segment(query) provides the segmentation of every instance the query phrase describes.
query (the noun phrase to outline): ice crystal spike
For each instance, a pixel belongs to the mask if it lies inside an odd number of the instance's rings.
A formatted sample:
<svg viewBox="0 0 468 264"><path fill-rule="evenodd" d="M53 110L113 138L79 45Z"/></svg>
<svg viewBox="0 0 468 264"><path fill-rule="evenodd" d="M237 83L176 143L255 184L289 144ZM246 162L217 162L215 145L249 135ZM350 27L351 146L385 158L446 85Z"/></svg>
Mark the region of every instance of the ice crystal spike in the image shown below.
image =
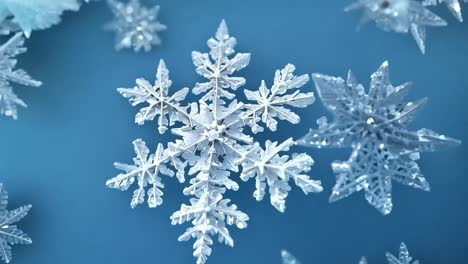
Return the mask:
<svg viewBox="0 0 468 264"><path fill-rule="evenodd" d="M28 38L33 30L39 30L48 28L51 26L60 22L60 17L63 12L67 10L75 11L79 9L80 1L76 0L20 0L22 1L14 0L2 0L0 3L0 25L3 23L15 23L25 34Z"/></svg>
<svg viewBox="0 0 468 264"><path fill-rule="evenodd" d="M459 22L463 22L463 19L461 9L460 1L458 0L423 0L422 4L426 6L434 6L439 4L440 3L445 3L446 5L454 16L456 17ZM468 3L468 0L464 0L465 3Z"/></svg>
<svg viewBox="0 0 468 264"><path fill-rule="evenodd" d="M303 138L297 144L319 148L332 148L351 147L353 150L348 162L334 161L332 166L337 178L330 200L332 202L342 199L356 192L364 190L367 201L383 214L389 214L392 209L392 181L426 191L430 189L429 185L416 162L419 158L419 152L435 151L441 148L459 145L460 141L436 133L427 129L411 131L407 128L425 104L425 99L414 102L403 102L404 97L410 85L408 83L395 87L391 85L388 72L388 63L384 62L380 68L371 77L370 89L367 94L362 85L358 83L350 71L346 81L339 77L333 77L321 74L314 74L313 79L320 98L325 107L332 113L334 118L333 122L328 123L325 117L318 120L319 128L311 131Z"/></svg>
<svg viewBox="0 0 468 264"><path fill-rule="evenodd" d="M301 264L294 256L287 251L286 250L282 250L281 253L282 260L282 264Z"/></svg>
<svg viewBox="0 0 468 264"><path fill-rule="evenodd" d="M390 253L388 251L386 254L387 260L389 264L419 264L419 261L415 260L416 261L412 262L413 261L412 257L409 256L409 253L405 243L401 243L400 248L399 256L398 258L394 256Z"/></svg>
<svg viewBox="0 0 468 264"><path fill-rule="evenodd" d="M0 182L0 250L0 257L4 262L9 263L12 258L11 245L18 244L29 244L33 242L30 237L25 233L21 230L17 228L16 224L25 217L28 213L32 205L23 206L11 211L7 210L8 200L8 195L2 184Z"/></svg>
<svg viewBox="0 0 468 264"><path fill-rule="evenodd" d="M285 153L296 143L291 138L281 143L266 141L264 149L254 138L245 131L249 125L255 134L263 130L262 124L272 131L276 130L278 120L285 120L294 124L301 120L291 109L305 107L314 102L313 93L302 93L300 89L310 78L306 75L298 76L294 75L295 67L290 63L276 73L270 90L263 81L258 91L243 90L250 103L242 103L235 99L234 92L246 83L244 77L232 76L247 66L250 60L250 53L235 53L236 38L230 36L226 23L222 21L214 37L208 40L209 53L192 52L192 59L197 73L208 80L195 84L191 92L202 97L198 100L187 105L183 103L189 91L188 88L179 89L174 93L170 93L171 82L166 64L161 59L156 74L156 81L153 85L143 79L137 79L135 88L121 88L117 90L135 106L142 105L134 120L140 125L157 118L158 131L162 134L169 130L177 139L167 144L158 144L155 153L151 154L143 139L137 139L133 143L136 154L132 165L118 163L114 166L124 172L107 181L107 187L127 190L133 185L137 186L131 201L131 208L147 201L149 207L156 207L162 204L163 176L175 176L183 184L188 177L188 185L183 191L184 195L191 197L188 204L183 204L170 218L173 225L191 222L191 226L179 237L179 241L194 239L193 252L198 264L204 264L212 251L211 247L216 236L219 242L231 246L235 245L227 226L234 225L241 229L246 228L249 217L225 196L228 190L236 191L240 188L236 177L240 171L240 180L255 179L256 190L253 195L258 201L262 200L268 190L271 204L282 213L285 209L285 204L292 182L306 193L323 191L320 182L312 180L306 175L313 164L312 158L305 153L289 155Z"/></svg>
<svg viewBox="0 0 468 264"><path fill-rule="evenodd" d="M18 33L12 37L4 44L0 46L0 114L13 117L15 120L17 117L17 106L27 107L26 105L13 91L11 83L16 83L24 85L38 87L43 83L33 80L23 69L15 69L17 61L14 57L26 51L26 48L23 47L24 39L22 33Z"/></svg>
<svg viewBox="0 0 468 264"><path fill-rule="evenodd" d="M360 264L368 264L367 259L364 257L362 257L359 263Z"/></svg>
<svg viewBox="0 0 468 264"><path fill-rule="evenodd" d="M447 24L444 20L424 7L420 2L413 0L358 0L356 3L352 4L345 9L345 11L350 11L358 9L364 9L364 14L360 22L359 27L371 21L375 21L376 25L384 31L391 31L401 33L411 33L416 41L418 46L423 54L425 53L425 49L426 27L431 26L446 26Z"/></svg>
<svg viewBox="0 0 468 264"><path fill-rule="evenodd" d="M116 42L115 46L116 50L120 50L124 48L133 48L136 53L142 49L147 52L151 50L152 46L161 44L159 33L166 30L168 26L161 24L158 20L158 18L160 7L158 6L147 8L141 5L139 0L129 0L126 4L117 0L107 0L108 5L114 15L114 20L106 25L105 28L116 33Z"/></svg>

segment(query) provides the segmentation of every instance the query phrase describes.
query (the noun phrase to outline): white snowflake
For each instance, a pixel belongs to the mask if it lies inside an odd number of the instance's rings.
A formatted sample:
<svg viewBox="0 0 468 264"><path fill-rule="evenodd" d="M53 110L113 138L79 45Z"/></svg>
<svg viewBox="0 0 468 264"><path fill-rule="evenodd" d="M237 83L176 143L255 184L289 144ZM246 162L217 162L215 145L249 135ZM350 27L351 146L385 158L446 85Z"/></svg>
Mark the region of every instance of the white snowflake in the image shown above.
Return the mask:
<svg viewBox="0 0 468 264"><path fill-rule="evenodd" d="M460 1L458 0L423 0L422 4L426 6L434 6L439 4L440 3L445 3L446 5L454 16L456 17L458 21L463 22L463 19L461 9ZM462 0L466 3L468 3L468 0Z"/></svg>
<svg viewBox="0 0 468 264"><path fill-rule="evenodd" d="M359 0L359 1L347 7L344 11L350 11L358 9L364 9L364 14L360 22L360 26L365 24L371 21L375 21L376 25L384 31L391 31L401 33L406 33L411 32L419 47L422 53L425 53L425 49L426 27L431 26L446 26L447 24L444 20L424 7L420 2L413 0Z"/></svg>
<svg viewBox="0 0 468 264"><path fill-rule="evenodd" d="M15 23L24 33L28 38L31 33L31 31L45 29L60 22L60 17L63 12L67 10L76 11L79 9L80 1L76 0L20 0L22 1L14 0L3 0L0 1L0 28L5 28L1 24L5 23L6 24Z"/></svg>
<svg viewBox="0 0 468 264"><path fill-rule="evenodd" d="M392 209L392 200L391 195L392 180L418 189L429 191L430 187L420 170L416 162L419 158L419 152L434 151L441 148L460 144L460 142L426 129L415 131L408 130L408 126L426 103L426 99L414 102L402 102L410 86L408 83L395 87L390 84L388 73L388 62L384 63L371 77L370 91L366 93L364 87L358 83L350 71L347 81L339 77L335 77L319 74L314 74L313 79L323 104L334 115L334 121L329 125L325 117L318 120L319 128L311 131L297 143L318 148L327 147L331 148L352 147L353 151L349 160L344 162L334 161L332 167L338 179L329 201L333 202L342 199L358 191L365 190L365 196L368 202L384 214L390 213Z"/></svg>
<svg viewBox="0 0 468 264"><path fill-rule="evenodd" d="M24 107L27 105L13 92L13 87L9 84L12 82L24 85L39 87L43 83L33 80L23 69L15 69L17 61L14 57L19 54L23 53L27 50L23 46L24 40L22 33L18 33L12 37L4 44L0 46L0 114L13 117L15 120L17 117L17 105Z"/></svg>
<svg viewBox="0 0 468 264"><path fill-rule="evenodd" d="M214 38L208 39L209 53L192 52L192 57L197 73L206 78L206 82L196 84L192 91L196 95L203 95L199 101L185 105L181 104L190 90L186 88L182 89L170 96L169 89L172 83L169 77L169 72L162 60L159 64L154 85L143 79L137 79L135 88L121 88L117 90L134 105L146 104L135 117L135 123L140 124L157 118L159 132L163 133L169 129L178 138L166 147L159 143L154 155L140 138L133 142L136 154L133 165L115 163L116 167L125 171L107 182L108 187L126 190L136 181L137 186L131 202L132 208L144 202L146 193L149 207L156 207L162 203L162 176L176 176L182 184L189 175L189 186L184 189L183 194L192 197L189 204L182 204L181 208L171 216L172 224L181 224L191 221L192 225L179 238L179 242L195 238L193 255L197 258L197 264L203 264L212 251L213 237L217 235L219 241L233 247L234 242L226 226L235 224L240 229L246 228L249 217L224 197L227 190L238 191L239 185L233 178L241 168L241 179L245 181L255 177L256 190L253 196L258 200L262 200L268 187L272 206L282 212L285 208L285 200L291 188L288 181L292 180L306 193L323 191L320 182L312 180L305 174L313 164L313 159L304 153L289 155L279 154L286 151L295 143L291 138L281 143L267 141L264 150L252 137L244 132L245 126L251 126L254 132L260 131L259 122L265 123L269 129L276 130L276 118L298 124L300 118L287 107L305 107L313 103L314 99L313 93L301 93L299 89L308 81L308 75L294 76L294 66L289 64L283 69L276 72L273 86L269 90L263 82L259 91L244 90L248 99L257 101L249 104L238 102L232 92L247 83L244 78L231 75L246 67L250 60L250 54L242 53L235 54L236 39L230 36L224 20L219 27Z"/></svg>
<svg viewBox="0 0 468 264"><path fill-rule="evenodd" d="M281 253L282 260L282 264L301 264L301 263L297 258L287 251L286 250L282 250Z"/></svg>
<svg viewBox="0 0 468 264"><path fill-rule="evenodd" d="M151 8L146 8L140 4L139 0L129 0L128 4L114 0L106 0L114 16L114 20L106 25L105 29L116 32L116 43L115 47L118 51L124 48L132 48L137 52L143 49L147 52L151 50L152 46L161 44L161 40L158 33L166 30L168 26L161 24L158 20L160 6L155 6Z"/></svg>
<svg viewBox="0 0 468 264"><path fill-rule="evenodd" d="M9 212L6 208L8 204L8 195L2 184L0 182L0 255L1 259L7 263L8 263L12 260L11 245L18 244L29 244L33 242L28 236L28 235L21 230L17 228L15 224L24 218L28 213L32 205L23 206Z"/></svg>

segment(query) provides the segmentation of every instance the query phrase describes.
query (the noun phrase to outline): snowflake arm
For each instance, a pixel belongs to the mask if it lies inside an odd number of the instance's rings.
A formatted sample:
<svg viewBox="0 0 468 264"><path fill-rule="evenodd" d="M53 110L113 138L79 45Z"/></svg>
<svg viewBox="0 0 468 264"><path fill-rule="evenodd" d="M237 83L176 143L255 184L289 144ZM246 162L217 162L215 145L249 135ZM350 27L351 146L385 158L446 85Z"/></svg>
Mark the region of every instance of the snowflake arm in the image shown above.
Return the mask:
<svg viewBox="0 0 468 264"><path fill-rule="evenodd" d="M359 9L364 9L364 14L359 25L365 24L374 20L378 27L385 31L391 31L401 33L406 33L411 32L422 53L425 53L425 49L426 27L436 27L445 26L448 24L444 20L424 7L420 2L413 0L358 0L357 2L352 4L345 9L345 11L351 11Z"/></svg>
<svg viewBox="0 0 468 264"><path fill-rule="evenodd" d="M159 36L160 32L167 30L167 26L162 24L158 20L160 6L156 6L149 8L142 6L139 0L131 0L126 4L116 0L107 0L108 5L114 15L114 20L109 23L105 26L105 29L116 32L116 42L115 46L116 50L120 50L124 48L133 48L136 53L142 49L148 53L154 45L160 45L162 41Z"/></svg>
<svg viewBox="0 0 468 264"><path fill-rule="evenodd" d="M399 256L398 258L392 255L391 253L387 252L386 254L387 260L389 264L419 264L419 261L415 260L417 261L412 262L413 258L409 256L409 253L405 243L401 243L400 248Z"/></svg>
<svg viewBox="0 0 468 264"><path fill-rule="evenodd" d="M257 104L250 104L246 105L247 111L244 118L248 120L254 133L262 131L262 129L257 123L260 119L271 131L276 131L278 122L274 119L286 120L292 124L296 124L300 122L300 117L285 106L302 108L311 105L315 99L313 93L301 93L300 90L296 90L291 94L286 94L293 89L299 89L306 84L309 80L308 75L294 76L295 66L290 63L281 70L276 71L274 80L274 84L270 91L263 80L258 91L245 90L244 92L248 100L257 101Z"/></svg>
<svg viewBox="0 0 468 264"><path fill-rule="evenodd" d="M43 84L42 83L34 80L22 69L15 69L17 61L14 57L26 51L26 48L23 47L24 43L24 39L22 33L18 33L12 37L4 44L0 46L0 113L17 119L17 106L26 107L26 104L13 92L13 88L10 84L11 82L29 86L33 86L37 87Z"/></svg>
<svg viewBox="0 0 468 264"><path fill-rule="evenodd" d="M18 244L29 244L33 242L26 233L19 229L17 227L15 224L24 218L28 213L31 208L31 205L23 206L9 212L6 208L8 203L8 195L2 184L0 184L0 255L1 259L7 263L8 263L12 260L11 245Z"/></svg>
<svg viewBox="0 0 468 264"><path fill-rule="evenodd" d="M291 146L295 144L294 140L290 138L281 144L275 142L267 141L265 151L256 144L240 159L243 167L241 177L245 182L250 178L255 178L256 188L254 195L257 201L262 201L265 194L266 185L268 185L271 203L279 212L284 212L285 208L285 201L291 188L289 185L289 180L294 180L295 184L302 189L305 194L313 192L321 192L323 189L320 182L312 180L304 173L309 172L313 163L313 159L304 153L300 154L293 154L291 158L286 155L280 157L279 152L288 151Z"/></svg>
<svg viewBox="0 0 468 264"><path fill-rule="evenodd" d="M359 263L360 264L368 264L367 259L364 257L362 257Z"/></svg>
<svg viewBox="0 0 468 264"><path fill-rule="evenodd" d="M425 6L434 6L439 4L440 3L445 3L447 7L448 7L450 11L455 17L459 22L463 22L463 19L461 9L460 1L458 0L425 0L421 3ZM464 0L465 3L468 3L468 0Z"/></svg>
<svg viewBox="0 0 468 264"><path fill-rule="evenodd" d="M319 128L311 131L297 143L318 148L327 147L352 147L353 151L348 161L344 162L336 161L332 163L332 167L337 177L337 182L330 198L331 202L339 200L361 190L365 191L368 202L384 214L390 213L393 207L391 198L392 180L418 189L430 191L429 185L416 162L419 158L419 152L435 151L444 148L459 145L460 141L436 133L427 129L423 129L416 131L409 131L408 126L425 104L426 99L415 102L404 102L403 99L407 92L409 85L392 86L389 80L388 64L386 61L371 78L371 85L367 94L364 87L356 81L353 75L349 74L347 82L340 78L317 74L312 75L319 94L324 106L333 114L334 120L330 124L323 118L319 119Z"/></svg>
<svg viewBox="0 0 468 264"><path fill-rule="evenodd" d="M290 253L287 251L286 250L282 250L281 253L282 260L282 264L301 264L301 262Z"/></svg>

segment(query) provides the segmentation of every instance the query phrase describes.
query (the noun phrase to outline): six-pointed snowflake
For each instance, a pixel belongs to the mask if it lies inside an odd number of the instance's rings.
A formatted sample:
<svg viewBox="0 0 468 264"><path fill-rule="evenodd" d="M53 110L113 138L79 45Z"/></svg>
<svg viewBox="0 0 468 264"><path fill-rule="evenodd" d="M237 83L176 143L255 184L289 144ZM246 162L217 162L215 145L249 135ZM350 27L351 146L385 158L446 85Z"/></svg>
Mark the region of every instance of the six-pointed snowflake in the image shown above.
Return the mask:
<svg viewBox="0 0 468 264"><path fill-rule="evenodd" d="M24 39L21 33L17 33L4 44L0 46L0 114L13 117L15 120L17 117L17 105L26 107L26 105L13 91L13 87L9 84L12 82L24 85L35 86L39 86L43 83L33 80L23 69L15 69L17 61L14 57L19 54L24 53L27 49L23 47Z"/></svg>
<svg viewBox="0 0 468 264"><path fill-rule="evenodd" d="M425 104L426 99L414 102L402 102L410 85L408 83L395 87L390 84L388 73L388 63L384 62L382 66L371 77L370 91L366 93L364 87L358 83L350 71L347 81L339 77L333 77L314 73L313 78L320 97L324 105L334 115L334 121L329 124L324 116L318 120L319 128L311 131L297 143L304 145L320 148L325 147L352 147L353 151L349 160L345 162L336 161L331 164L337 178L337 182L330 198L331 202L339 200L361 190L365 190L365 196L368 202L384 214L390 213L392 209L392 180L418 189L429 191L430 187L420 170L416 162L419 158L419 152L434 151L443 147L458 145L460 142L426 129L415 131L408 130L408 126Z"/></svg>
<svg viewBox="0 0 468 264"><path fill-rule="evenodd" d="M137 52L143 49L147 52L151 50L152 46L161 44L161 40L158 33L166 30L167 26L162 24L158 21L158 17L160 8L158 5L151 8L146 8L140 4L139 0L129 0L128 4L114 0L106 0L109 6L114 15L114 20L106 25L106 29L116 33L116 42L115 47L118 51L124 48L132 48Z"/></svg>
<svg viewBox="0 0 468 264"><path fill-rule="evenodd" d="M459 0L424 0L422 3L423 5L428 6L434 6L440 3L445 3L446 5L454 16L456 17L458 21L463 22L463 19L461 10L461 6ZM466 3L468 3L468 0L462 0Z"/></svg>
<svg viewBox="0 0 468 264"><path fill-rule="evenodd" d="M23 206L11 211L7 210L8 199L8 195L2 184L0 182L0 255L1 259L7 263L8 263L12 260L11 245L18 244L29 244L33 242L28 236L28 235L21 230L17 228L15 224L27 215L32 205Z"/></svg>
<svg viewBox="0 0 468 264"><path fill-rule="evenodd" d="M344 11L350 11L358 9L364 9L364 14L359 25L365 24L370 21L375 21L378 27L385 31L391 31L401 33L406 33L411 32L419 47L422 53L425 53L425 48L426 26L446 26L447 24L444 20L424 7L420 2L413 0L359 0L359 1L347 7Z"/></svg>
<svg viewBox="0 0 468 264"><path fill-rule="evenodd" d="M150 154L149 149L141 139L133 141L136 154L133 165L115 163L116 167L125 171L107 182L108 187L126 190L135 182L137 186L131 202L132 207L144 202L146 194L149 207L156 207L162 203L162 176L176 176L181 183L190 176L189 185L182 193L192 197L189 204L183 204L180 209L171 216L172 224L182 224L190 221L193 226L188 228L179 238L180 242L195 238L193 255L197 258L197 264L203 264L210 254L214 236L218 236L218 241L233 247L234 242L230 235L226 225L235 225L241 229L247 227L248 215L240 211L225 195L228 190L238 191L239 185L233 178L242 167L240 179L246 181L254 177L256 189L254 196L260 202L268 190L272 206L283 213L285 207L285 200L291 188L289 183L291 180L306 193L323 191L320 182L312 180L306 175L313 164L312 158L304 153L290 155L280 154L296 143L291 138L282 143L267 141L264 149L249 135L244 132L245 126L250 126L255 133L262 130L259 123L263 122L272 131L276 130L277 119L286 120L294 124L300 121L299 117L289 109L293 107L305 107L313 103L314 99L313 93L301 93L299 89L310 80L307 75L294 76L295 67L289 64L283 69L276 72L273 85L270 90L263 81L258 91L244 90L246 97L254 102L247 104L239 102L232 93L246 83L245 78L232 76L236 72L246 67L250 60L250 54L242 53L235 54L236 39L230 36L224 20L220 25L214 38L208 39L209 53L192 52L192 57L197 73L206 78L206 82L196 84L192 91L196 95L204 94L199 101L185 105L181 103L189 92L188 88L181 89L171 96L168 91L171 84L168 70L162 60L159 65L154 86L144 79L137 79L135 88L119 88L119 92L135 106L144 103L145 107L141 108L135 119L139 125L157 118L159 132L163 133L169 129L178 138L166 146L159 144L154 154Z"/></svg>

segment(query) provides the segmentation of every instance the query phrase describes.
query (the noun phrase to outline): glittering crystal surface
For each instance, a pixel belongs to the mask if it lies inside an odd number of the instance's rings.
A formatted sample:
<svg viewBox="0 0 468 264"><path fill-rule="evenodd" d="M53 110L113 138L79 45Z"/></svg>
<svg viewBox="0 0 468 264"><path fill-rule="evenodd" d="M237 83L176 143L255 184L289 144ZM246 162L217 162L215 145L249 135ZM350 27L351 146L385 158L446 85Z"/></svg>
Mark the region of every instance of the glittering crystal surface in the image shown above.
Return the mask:
<svg viewBox="0 0 468 264"><path fill-rule="evenodd" d="M318 120L319 128L311 130L305 137L300 140L298 144L320 148L334 148L351 147L353 151L348 161L336 161L331 164L337 179L330 200L332 202L342 199L356 192L364 190L367 201L384 215L392 211L392 182L396 182L426 191L430 190L429 184L421 172L417 162L420 152L433 151L446 147L458 145L459 141L436 133L427 129L422 129L415 131L409 130L408 126L413 120L426 103L426 99L413 102L403 102L404 98L411 84L407 83L395 87L390 82L388 72L388 64L386 61L371 77L370 89L367 93L364 86L359 84L350 71L346 81L339 77L334 77L321 74L314 74L313 78L320 98L325 107L333 114L334 119L330 124L325 117Z"/></svg>

